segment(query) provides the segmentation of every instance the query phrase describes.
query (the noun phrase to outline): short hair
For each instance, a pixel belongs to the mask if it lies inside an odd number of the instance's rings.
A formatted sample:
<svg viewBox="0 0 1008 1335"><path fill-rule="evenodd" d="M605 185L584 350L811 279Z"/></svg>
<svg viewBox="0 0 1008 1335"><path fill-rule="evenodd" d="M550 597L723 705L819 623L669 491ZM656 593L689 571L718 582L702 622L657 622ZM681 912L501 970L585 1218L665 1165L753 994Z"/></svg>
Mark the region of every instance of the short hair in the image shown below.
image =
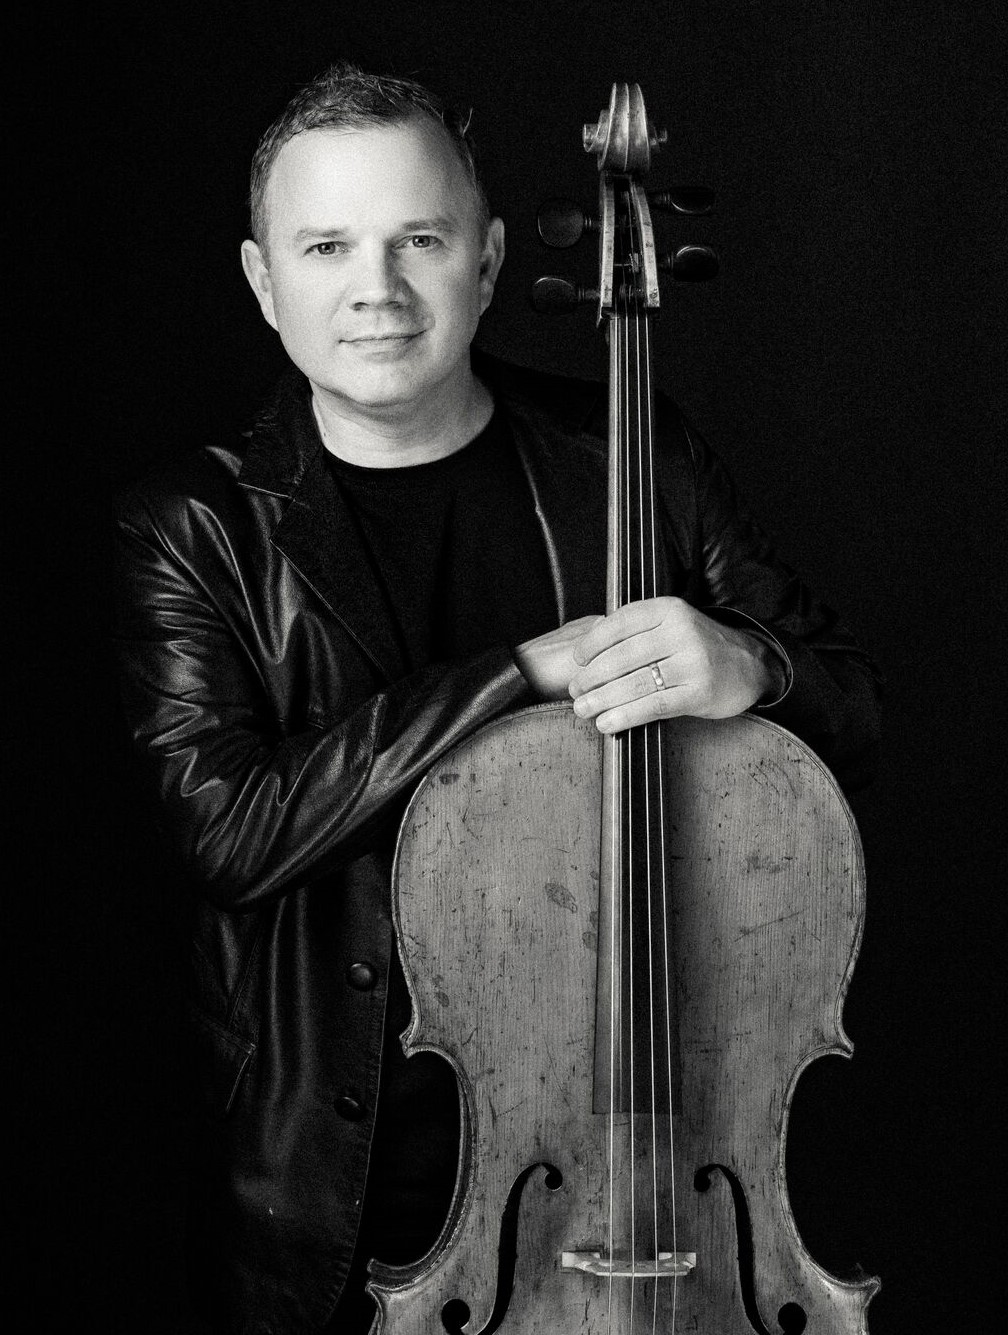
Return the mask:
<svg viewBox="0 0 1008 1335"><path fill-rule="evenodd" d="M252 160L249 203L252 237L265 253L267 236L266 191L270 173L281 148L296 135L312 129L403 123L417 115L429 116L443 127L466 172L476 209L478 227L484 232L490 218L490 209L477 167L475 146L470 134L471 110L464 115L418 82L367 72L349 62L341 61L331 64L297 92L260 140Z"/></svg>

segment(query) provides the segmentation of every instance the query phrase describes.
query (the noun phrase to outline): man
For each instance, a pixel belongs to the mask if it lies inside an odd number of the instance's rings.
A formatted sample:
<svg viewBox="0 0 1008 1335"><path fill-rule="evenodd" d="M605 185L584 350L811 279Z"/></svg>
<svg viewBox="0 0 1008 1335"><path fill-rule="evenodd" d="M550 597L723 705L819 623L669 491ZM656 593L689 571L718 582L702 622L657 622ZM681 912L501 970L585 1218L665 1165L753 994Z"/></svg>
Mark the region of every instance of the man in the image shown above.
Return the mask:
<svg viewBox="0 0 1008 1335"><path fill-rule="evenodd" d="M723 718L757 706L804 736L851 785L863 781L875 737L874 679L866 658L736 510L724 470L667 405L661 408L663 539L673 595L604 615L605 390L504 367L469 352L504 257L503 223L489 214L462 125L421 87L336 65L299 94L261 142L252 171L252 237L241 247L245 275L294 364L247 440L200 451L122 501L122 651L127 712L168 832L194 883L192 1020L205 1105L194 1167L192 1233L196 1286L221 1331L367 1331L374 1308L363 1292L367 1257L405 1263L433 1243L451 1200L458 1146L457 1092L448 1068L426 1054L404 1061L397 1039L410 1013L390 931L389 879L398 819L414 785L437 757L487 719L536 699L565 699L606 733L674 713Z"/></svg>

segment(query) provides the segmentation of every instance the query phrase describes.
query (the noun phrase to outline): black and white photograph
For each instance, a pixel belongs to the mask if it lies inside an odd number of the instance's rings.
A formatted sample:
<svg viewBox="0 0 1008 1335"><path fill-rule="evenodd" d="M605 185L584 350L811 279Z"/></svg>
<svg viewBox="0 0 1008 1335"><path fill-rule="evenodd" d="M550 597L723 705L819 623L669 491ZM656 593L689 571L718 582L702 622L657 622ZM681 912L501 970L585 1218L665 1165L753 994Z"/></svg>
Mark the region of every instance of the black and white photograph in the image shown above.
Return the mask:
<svg viewBox="0 0 1008 1335"><path fill-rule="evenodd" d="M649 0L166 3L21 14L9 45L7 271L11 301L6 698L13 1115L9 1329L49 1335L967 1335L1004 1322L1005 1164L1005 522L1008 24L998 3Z"/></svg>

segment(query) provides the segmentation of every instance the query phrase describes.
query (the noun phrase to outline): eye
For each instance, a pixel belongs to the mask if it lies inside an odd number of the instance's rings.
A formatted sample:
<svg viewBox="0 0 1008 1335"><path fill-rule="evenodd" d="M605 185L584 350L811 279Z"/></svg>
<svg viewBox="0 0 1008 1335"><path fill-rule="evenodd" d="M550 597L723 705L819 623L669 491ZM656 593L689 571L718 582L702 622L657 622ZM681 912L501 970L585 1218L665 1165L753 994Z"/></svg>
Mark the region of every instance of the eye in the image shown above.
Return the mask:
<svg viewBox="0 0 1008 1335"><path fill-rule="evenodd" d="M339 254L342 248L339 242L329 240L317 243L309 248L320 256L327 257Z"/></svg>
<svg viewBox="0 0 1008 1335"><path fill-rule="evenodd" d="M433 248L437 243L437 238L428 234L416 234L408 237L408 244L411 248L422 249Z"/></svg>

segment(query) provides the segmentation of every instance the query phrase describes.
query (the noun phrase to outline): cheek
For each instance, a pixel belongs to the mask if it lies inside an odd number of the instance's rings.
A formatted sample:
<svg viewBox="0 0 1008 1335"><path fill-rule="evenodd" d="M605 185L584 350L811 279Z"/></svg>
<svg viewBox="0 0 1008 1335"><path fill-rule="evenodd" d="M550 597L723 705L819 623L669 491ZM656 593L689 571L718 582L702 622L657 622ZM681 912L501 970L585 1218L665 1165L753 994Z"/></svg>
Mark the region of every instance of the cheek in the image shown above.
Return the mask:
<svg viewBox="0 0 1008 1335"><path fill-rule="evenodd" d="M281 334L285 331L303 343L308 343L325 334L328 322L326 314L328 307L324 290L320 285L304 283L295 287L287 286L274 296L274 307Z"/></svg>
<svg viewBox="0 0 1008 1335"><path fill-rule="evenodd" d="M478 279L471 273L467 272L455 277L452 281L441 284L434 298L434 305L441 310L443 320L460 334L464 331L473 329L480 316L482 303Z"/></svg>

